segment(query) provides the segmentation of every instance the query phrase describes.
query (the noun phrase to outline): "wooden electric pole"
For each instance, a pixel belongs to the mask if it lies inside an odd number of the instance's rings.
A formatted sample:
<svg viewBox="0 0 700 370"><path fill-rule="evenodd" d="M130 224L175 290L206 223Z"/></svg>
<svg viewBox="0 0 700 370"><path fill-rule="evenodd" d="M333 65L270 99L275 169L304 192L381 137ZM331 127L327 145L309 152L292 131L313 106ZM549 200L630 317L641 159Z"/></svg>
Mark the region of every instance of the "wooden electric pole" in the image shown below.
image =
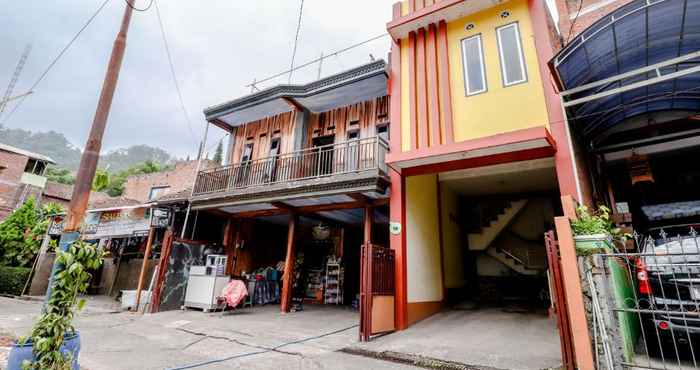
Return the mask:
<svg viewBox="0 0 700 370"><path fill-rule="evenodd" d="M127 1L120 29L115 41L106 74L98 104L88 139L83 152L74 187L65 225L64 232L74 232L79 230L87 209L93 178L95 174L99 158L104 133L119 75L125 50L127 34L133 10L131 0Z"/></svg>
<svg viewBox="0 0 700 370"><path fill-rule="evenodd" d="M102 144L103 137L117 82L125 50L127 34L133 10L132 5L132 0L126 0L126 5L120 29L115 41L106 74L98 104L88 139L83 152L66 218L59 243L58 249L65 252L73 242L79 239L79 233L82 222L87 209L93 178L95 174ZM44 309L51 296L54 277L59 267L56 262L54 264L44 302Z"/></svg>

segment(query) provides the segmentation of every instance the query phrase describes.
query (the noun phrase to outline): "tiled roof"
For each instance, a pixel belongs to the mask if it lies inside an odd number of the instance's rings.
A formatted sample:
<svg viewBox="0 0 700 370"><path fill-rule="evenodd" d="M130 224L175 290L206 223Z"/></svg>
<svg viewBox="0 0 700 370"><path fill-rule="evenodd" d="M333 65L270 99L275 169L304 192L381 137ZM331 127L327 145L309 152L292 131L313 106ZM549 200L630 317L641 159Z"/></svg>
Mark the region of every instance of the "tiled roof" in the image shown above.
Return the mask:
<svg viewBox="0 0 700 370"><path fill-rule="evenodd" d="M178 192L166 194L154 200L157 203L166 203L183 201L187 201L191 195L192 189L188 188Z"/></svg>
<svg viewBox="0 0 700 370"><path fill-rule="evenodd" d="M143 203L133 199L121 197L111 197L109 198L101 199L91 202L89 207L91 210L96 209L113 208L122 207L135 206Z"/></svg>
<svg viewBox="0 0 700 370"><path fill-rule="evenodd" d="M43 195L46 196L60 199L70 201L72 196L73 186L54 182L47 182L45 186L43 191Z"/></svg>
<svg viewBox="0 0 700 370"><path fill-rule="evenodd" d="M73 189L73 185L62 184L56 182L48 181L42 192L43 196L60 199L66 201L70 201L72 197ZM112 198L108 194L100 192L92 191L90 194L90 204L99 201L104 201Z"/></svg>

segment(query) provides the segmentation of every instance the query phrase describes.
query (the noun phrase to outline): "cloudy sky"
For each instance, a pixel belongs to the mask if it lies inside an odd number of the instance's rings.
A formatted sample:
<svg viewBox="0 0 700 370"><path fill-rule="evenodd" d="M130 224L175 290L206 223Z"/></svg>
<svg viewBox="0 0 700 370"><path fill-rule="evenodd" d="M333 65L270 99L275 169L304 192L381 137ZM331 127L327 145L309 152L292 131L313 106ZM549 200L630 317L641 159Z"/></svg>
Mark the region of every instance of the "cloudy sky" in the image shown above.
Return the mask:
<svg viewBox="0 0 700 370"><path fill-rule="evenodd" d="M203 108L249 93L245 85L289 68L299 7L298 0L245 1L241 0L160 0L159 4L179 81L192 125L188 126L180 107L171 77L154 7L145 13L135 13L128 38L126 54L103 145L103 150L145 143L161 147L180 157L194 154L204 129ZM82 147L86 139L98 98L107 63L125 4L123 0L111 0L104 9L13 116L1 118L5 126L42 131L54 130L65 134L71 142ZM0 20L0 91L4 92L25 45L32 42L33 48L13 95L25 92L104 0L28 0L18 1L4 0ZM385 32L385 24L390 19L393 0L306 0L296 60L299 64ZM369 61L369 54L385 59L389 46L389 38L383 38L338 56L324 59L322 74L327 75ZM293 82L305 82L315 78L318 65L294 73ZM210 147L225 133L216 129L210 135ZM262 86L287 82L286 76ZM137 0L138 6L146 6L149 0Z"/></svg>

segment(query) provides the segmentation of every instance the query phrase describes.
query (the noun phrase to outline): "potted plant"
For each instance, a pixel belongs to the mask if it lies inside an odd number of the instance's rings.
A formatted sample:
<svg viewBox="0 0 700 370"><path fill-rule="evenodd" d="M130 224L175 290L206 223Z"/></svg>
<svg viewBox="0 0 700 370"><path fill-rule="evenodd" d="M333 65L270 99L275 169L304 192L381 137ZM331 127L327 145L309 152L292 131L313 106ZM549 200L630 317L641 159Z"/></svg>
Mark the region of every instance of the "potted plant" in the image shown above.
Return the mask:
<svg viewBox="0 0 700 370"><path fill-rule="evenodd" d="M91 276L88 271L96 269L101 265L104 252L94 245L80 241L76 241L63 251L57 251L56 266L48 300L41 315L31 331L31 335L14 343L9 356L8 370L79 370L78 359L80 347L80 335L71 324L75 313L83 308L85 303L83 299L78 300L78 296L87 290Z"/></svg>
<svg viewBox="0 0 700 370"><path fill-rule="evenodd" d="M613 249L613 240L618 239L622 237L620 229L616 228L612 222L610 216L610 209L602 205L598 207L597 211L591 212L587 207L582 205L577 208L577 219L571 221L571 225L574 236L577 254L580 255L586 255L601 251L607 251Z"/></svg>

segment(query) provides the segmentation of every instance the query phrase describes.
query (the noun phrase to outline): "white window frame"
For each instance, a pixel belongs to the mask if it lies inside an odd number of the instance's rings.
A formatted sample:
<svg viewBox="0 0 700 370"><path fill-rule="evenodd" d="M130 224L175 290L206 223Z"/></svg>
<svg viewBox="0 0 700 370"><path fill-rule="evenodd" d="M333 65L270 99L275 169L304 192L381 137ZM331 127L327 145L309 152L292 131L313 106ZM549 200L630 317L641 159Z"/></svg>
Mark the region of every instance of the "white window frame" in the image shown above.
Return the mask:
<svg viewBox="0 0 700 370"><path fill-rule="evenodd" d="M470 36L461 40L460 44L462 51L462 61L465 90L466 96L471 96L483 93L488 90L488 86L486 77L484 56L482 34L475 34L477 35ZM471 91L469 84L469 79L467 58L465 46L465 43L472 39L476 39L478 43L480 71L481 77L483 83L483 87L481 90Z"/></svg>
<svg viewBox="0 0 700 370"><path fill-rule="evenodd" d="M528 81L527 69L525 63L522 42L518 23L517 21L496 28L497 40L499 51L499 56L503 86L505 87L512 86L517 84L524 83ZM505 66L506 66L504 57L503 48L501 40L501 31L511 27L515 29L519 60L522 75L522 79L515 81L506 81L507 76Z"/></svg>

